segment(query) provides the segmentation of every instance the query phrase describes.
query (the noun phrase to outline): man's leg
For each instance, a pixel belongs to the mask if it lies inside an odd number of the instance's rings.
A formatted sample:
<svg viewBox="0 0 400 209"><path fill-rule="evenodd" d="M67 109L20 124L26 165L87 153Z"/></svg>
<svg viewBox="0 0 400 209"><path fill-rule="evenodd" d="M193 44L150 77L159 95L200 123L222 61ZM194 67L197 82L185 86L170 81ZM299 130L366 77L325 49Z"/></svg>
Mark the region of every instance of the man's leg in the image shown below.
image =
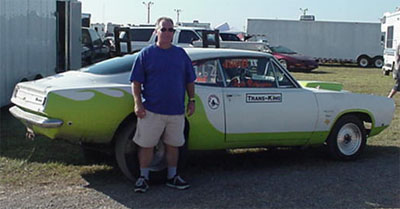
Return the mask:
<svg viewBox="0 0 400 209"><path fill-rule="evenodd" d="M149 178L149 166L152 161L153 157L153 147L149 148L140 147L138 153L139 162L140 168L140 176L144 176L147 181Z"/></svg>
<svg viewBox="0 0 400 209"><path fill-rule="evenodd" d="M170 179L174 177L177 173L177 171L176 173L179 156L179 148L166 144L165 143L166 151L166 156L168 168L168 179Z"/></svg>

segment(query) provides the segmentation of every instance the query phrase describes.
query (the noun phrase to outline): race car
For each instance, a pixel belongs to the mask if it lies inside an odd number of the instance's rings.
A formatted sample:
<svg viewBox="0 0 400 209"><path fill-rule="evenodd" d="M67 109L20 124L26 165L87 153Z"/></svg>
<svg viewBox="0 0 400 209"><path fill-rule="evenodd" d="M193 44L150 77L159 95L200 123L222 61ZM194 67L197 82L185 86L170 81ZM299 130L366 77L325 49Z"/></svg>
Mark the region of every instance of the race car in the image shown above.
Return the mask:
<svg viewBox="0 0 400 209"><path fill-rule="evenodd" d="M395 107L393 100L380 96L353 93L343 90L341 84L325 82L306 81L298 82L271 54L258 52L229 49L211 49L189 48L185 49L192 61L196 76L195 87L196 111L194 115L186 118L185 129L186 144L181 148L182 153L186 150L210 150L257 147L305 146L323 145L327 147L330 155L339 160L351 160L358 157L366 145L367 138L378 134L390 125L393 118ZM15 105L9 109L11 113L25 124L29 135L33 136L37 134L44 135L51 139L61 139L96 148L106 148L112 151L122 172L130 179L134 181L138 172L137 147L132 140L136 127L136 117L133 111L134 103L128 78L137 53L107 60L76 71L70 71L34 81L17 83L11 100ZM156 147L151 167L154 172L165 168L164 146L161 141Z"/></svg>

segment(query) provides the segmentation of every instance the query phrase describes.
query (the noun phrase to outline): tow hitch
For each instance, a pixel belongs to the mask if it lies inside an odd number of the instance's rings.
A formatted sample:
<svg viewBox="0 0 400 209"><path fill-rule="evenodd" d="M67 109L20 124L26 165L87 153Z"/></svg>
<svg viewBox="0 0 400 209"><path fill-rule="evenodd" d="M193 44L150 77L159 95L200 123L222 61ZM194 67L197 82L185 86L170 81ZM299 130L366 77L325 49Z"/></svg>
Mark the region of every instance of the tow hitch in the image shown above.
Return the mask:
<svg viewBox="0 0 400 209"><path fill-rule="evenodd" d="M36 135L35 134L33 130L29 128L27 128L27 131L25 135L26 137L26 139L33 140L34 140Z"/></svg>

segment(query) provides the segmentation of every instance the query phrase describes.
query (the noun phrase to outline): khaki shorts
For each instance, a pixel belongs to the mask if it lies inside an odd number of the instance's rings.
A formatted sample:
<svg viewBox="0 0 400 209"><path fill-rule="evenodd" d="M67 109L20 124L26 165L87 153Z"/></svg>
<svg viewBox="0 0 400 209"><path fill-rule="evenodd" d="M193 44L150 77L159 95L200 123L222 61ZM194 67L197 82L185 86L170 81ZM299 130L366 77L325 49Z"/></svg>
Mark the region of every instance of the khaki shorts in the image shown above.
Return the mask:
<svg viewBox="0 0 400 209"><path fill-rule="evenodd" d="M184 134L184 114L180 115L164 115L151 112L146 109L146 115L143 119L138 118L135 136L134 135L133 141L137 144L142 147L148 148L153 147L157 145L160 139L166 144L171 145L169 146L179 147L183 145L185 141Z"/></svg>

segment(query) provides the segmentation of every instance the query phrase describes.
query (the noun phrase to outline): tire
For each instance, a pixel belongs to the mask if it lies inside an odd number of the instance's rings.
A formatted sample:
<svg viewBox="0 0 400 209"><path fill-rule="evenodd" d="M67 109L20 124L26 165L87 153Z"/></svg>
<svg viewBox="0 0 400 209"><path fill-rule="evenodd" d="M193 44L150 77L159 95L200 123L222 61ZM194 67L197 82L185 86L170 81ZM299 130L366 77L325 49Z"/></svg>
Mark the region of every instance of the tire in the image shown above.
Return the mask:
<svg viewBox="0 0 400 209"><path fill-rule="evenodd" d="M350 115L347 115L340 118L335 124L327 140L327 145L329 154L335 159L347 161L356 159L360 155L364 149L366 144L366 133L365 129L361 120L354 116Z"/></svg>
<svg viewBox="0 0 400 209"><path fill-rule="evenodd" d="M138 145L135 144L132 139L133 139L136 129L136 121L133 121L124 126L116 137L115 148L115 157L118 165L121 171L130 181L135 182L137 177L139 176L139 172L140 168L138 158ZM151 172L157 172L165 170L167 166L165 155L165 146L161 140L154 149L154 153L153 160L149 167ZM185 164L186 146L186 140L185 145L180 148L180 155L178 165L182 164L183 165ZM185 133L186 131L186 125L185 127ZM182 168L180 166L178 169Z"/></svg>
<svg viewBox="0 0 400 209"><path fill-rule="evenodd" d="M364 68L368 67L370 63L370 59L368 57L364 56L363 56L359 58L357 62L359 66Z"/></svg>
<svg viewBox="0 0 400 209"><path fill-rule="evenodd" d="M287 61L283 59L280 59L278 60L281 65L286 69L287 69Z"/></svg>
<svg viewBox="0 0 400 209"><path fill-rule="evenodd" d="M377 57L373 59L373 63L374 67L378 68L382 68L384 63L383 62L383 58L381 57Z"/></svg>

